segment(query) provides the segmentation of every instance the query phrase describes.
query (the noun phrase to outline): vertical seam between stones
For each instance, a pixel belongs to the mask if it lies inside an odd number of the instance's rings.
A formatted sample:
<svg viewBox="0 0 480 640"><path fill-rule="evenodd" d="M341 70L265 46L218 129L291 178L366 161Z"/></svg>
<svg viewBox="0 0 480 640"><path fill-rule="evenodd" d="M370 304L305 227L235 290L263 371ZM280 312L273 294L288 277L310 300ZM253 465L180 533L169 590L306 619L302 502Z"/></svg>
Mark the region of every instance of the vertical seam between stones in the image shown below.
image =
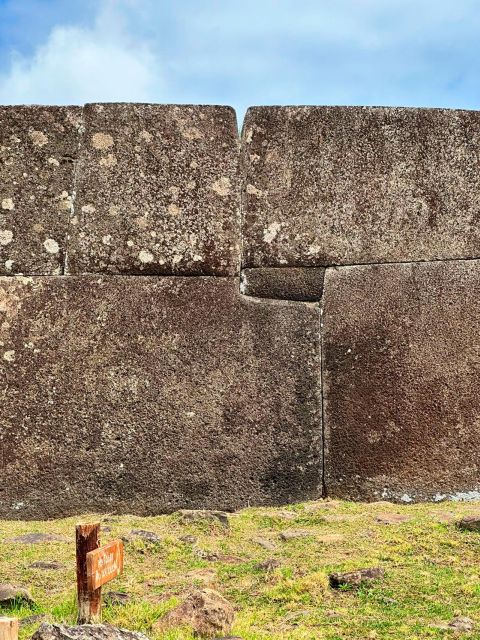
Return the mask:
<svg viewBox="0 0 480 640"><path fill-rule="evenodd" d="M325 269L323 285L322 297L318 304L320 312L319 333L320 365L320 392L321 414L322 455L322 498L328 498L328 491L326 479L326 457L327 453L326 438L326 426L325 403L324 392L325 370L324 364L325 362L324 356L325 352L324 343L324 308L326 292L327 269Z"/></svg>
<svg viewBox="0 0 480 640"><path fill-rule="evenodd" d="M69 275L68 256L70 241L71 220L76 214L75 206L76 206L77 187L80 170L81 158L81 152L83 144L83 140L85 131L85 119L84 114L85 108L84 104L81 108L81 124L79 130L77 149L77 157L74 163L72 191L72 204L68 222L68 230L66 236L66 241L64 258L63 263L63 271L62 275Z"/></svg>
<svg viewBox="0 0 480 640"><path fill-rule="evenodd" d="M244 254L244 239L245 217L245 193L247 176L246 175L244 159L244 139L245 117L244 115L241 130L238 135L239 145L239 177L239 195L240 217L240 245L239 268L239 286L240 292L242 295L244 291L243 282Z"/></svg>

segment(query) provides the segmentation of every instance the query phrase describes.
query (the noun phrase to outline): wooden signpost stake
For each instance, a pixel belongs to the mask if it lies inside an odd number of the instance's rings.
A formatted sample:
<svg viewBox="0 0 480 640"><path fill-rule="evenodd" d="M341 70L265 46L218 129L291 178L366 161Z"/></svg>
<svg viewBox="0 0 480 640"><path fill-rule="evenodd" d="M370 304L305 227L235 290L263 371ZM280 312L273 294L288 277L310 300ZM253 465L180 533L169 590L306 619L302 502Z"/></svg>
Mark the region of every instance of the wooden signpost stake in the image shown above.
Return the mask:
<svg viewBox="0 0 480 640"><path fill-rule="evenodd" d="M100 621L101 617L101 589L91 591L88 586L87 567L87 554L99 548L99 541L100 523L93 524L79 524L76 528L76 552L77 574L78 612L78 624L87 624Z"/></svg>
<svg viewBox="0 0 480 640"><path fill-rule="evenodd" d="M0 617L0 640L18 640L19 622L17 618Z"/></svg>
<svg viewBox="0 0 480 640"><path fill-rule="evenodd" d="M76 528L77 580L78 602L78 624L85 624L101 622L101 586L123 573L124 553L123 544L119 539L101 547L99 541L100 523L93 524L79 524Z"/></svg>

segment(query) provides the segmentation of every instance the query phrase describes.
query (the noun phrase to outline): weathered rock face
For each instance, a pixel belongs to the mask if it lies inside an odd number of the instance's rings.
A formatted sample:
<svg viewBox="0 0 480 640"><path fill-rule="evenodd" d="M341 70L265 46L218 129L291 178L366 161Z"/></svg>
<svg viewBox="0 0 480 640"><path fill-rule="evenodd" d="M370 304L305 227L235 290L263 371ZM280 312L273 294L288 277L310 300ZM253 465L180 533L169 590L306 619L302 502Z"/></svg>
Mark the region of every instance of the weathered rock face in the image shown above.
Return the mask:
<svg viewBox="0 0 480 640"><path fill-rule="evenodd" d="M75 107L17 107L0 107L0 275L17 273L57 275L62 273L70 213L72 207L74 186L74 168L77 156L82 122L82 109Z"/></svg>
<svg viewBox="0 0 480 640"><path fill-rule="evenodd" d="M119 274L137 274L234 275L239 271L240 221L238 169L238 138L235 113L230 107L213 107L135 104L95 104L84 106L85 134L81 149L74 217L71 222L68 269L73 274L96 272Z"/></svg>
<svg viewBox="0 0 480 640"><path fill-rule="evenodd" d="M319 313L314 304L258 301L240 296L236 278L121 277L75 276L64 278L0 278L0 354L2 413L0 517L8 518L45 518L93 510L147 514L186 508L236 508L249 503L280 503L316 496L321 482L321 444L319 340Z"/></svg>
<svg viewBox="0 0 480 640"><path fill-rule="evenodd" d="M246 267L287 266L312 266L480 257L480 173L478 169L478 147L480 143L480 112L421 109L324 107L254 107L247 112L243 133L243 165L245 169L244 201L243 260Z"/></svg>
<svg viewBox="0 0 480 640"><path fill-rule="evenodd" d="M445 497L478 497L480 489L480 454L478 446L480 434L480 359L478 339L480 332L480 261L452 261L418 264L362 266L327 269L325 283L323 322L324 383L323 387L326 445L326 484L331 495L355 499L390 499L407 501Z"/></svg>
<svg viewBox="0 0 480 640"><path fill-rule="evenodd" d="M218 638L220 634L230 633L235 617L234 607L221 594L211 589L206 588L201 590L196 590L189 594L183 603L176 608L167 613L165 617L159 619L155 626L155 630L160 633L179 626L188 626L194 631L195 635L204 638Z"/></svg>
<svg viewBox="0 0 480 640"><path fill-rule="evenodd" d="M248 112L240 146L234 111L227 107L136 104L94 104L83 107L0 107L0 517L47 517L95 510L146 513L184 509L232 509L247 504L270 504L319 496L323 487L332 495L354 498L407 500L480 497L478 441L480 418L478 362L480 239L480 112L389 108L279 107L253 108ZM320 333L323 338L326 379L321 399ZM326 414L325 471L322 478L322 408Z"/></svg>
<svg viewBox="0 0 480 640"><path fill-rule="evenodd" d="M144 634L128 630L118 628L111 625L105 625L101 624L89 625L69 626L58 624L43 623L32 637L32 640L149 640Z"/></svg>
<svg viewBox="0 0 480 640"><path fill-rule="evenodd" d="M246 269L242 270L243 293L250 296L278 299L286 299L304 301L319 301L322 296L325 269L321 268L268 268Z"/></svg>

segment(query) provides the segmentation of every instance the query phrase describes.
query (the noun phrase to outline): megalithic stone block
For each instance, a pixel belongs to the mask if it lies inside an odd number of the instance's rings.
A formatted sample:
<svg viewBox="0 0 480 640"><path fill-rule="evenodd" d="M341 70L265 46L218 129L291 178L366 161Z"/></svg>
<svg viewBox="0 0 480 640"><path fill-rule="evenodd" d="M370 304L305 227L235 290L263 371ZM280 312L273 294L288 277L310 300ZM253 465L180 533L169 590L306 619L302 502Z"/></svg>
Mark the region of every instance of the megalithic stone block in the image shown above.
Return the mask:
<svg viewBox="0 0 480 640"><path fill-rule="evenodd" d="M1 473L0 518L42 518L94 511L151 514L183 508L213 508L232 509L249 504L276 504L317 497L321 489L321 449L319 311L315 305L286 301L260 301L239 295L237 278L94 276L59 278L0 278L0 396L2 400L0 452Z"/></svg>
<svg viewBox="0 0 480 640"><path fill-rule="evenodd" d="M84 106L85 129L81 152L81 167L78 173L75 214L72 219L68 271L74 274L93 272L116 274L232 275L239 273L240 253L240 221L238 167L239 146L235 112L230 107L216 107L134 104L94 104Z"/></svg>
<svg viewBox="0 0 480 640"><path fill-rule="evenodd" d="M0 110L0 275L23 274L57 275L63 272L68 227L74 196L74 170L82 127L82 109L77 107L4 106Z"/></svg>
<svg viewBox="0 0 480 640"><path fill-rule="evenodd" d="M243 261L245 267L298 266L399 262L480 257L480 172L478 168L478 149L480 145L480 112L430 109L333 107L254 107L248 111L243 129L242 160L245 175Z"/></svg>
<svg viewBox="0 0 480 640"><path fill-rule="evenodd" d="M345 267L326 270L323 313L324 401L327 491L330 495L352 499L412 501L450 498L478 498L480 494L480 356L479 347L480 325L480 260L408 264Z"/></svg>

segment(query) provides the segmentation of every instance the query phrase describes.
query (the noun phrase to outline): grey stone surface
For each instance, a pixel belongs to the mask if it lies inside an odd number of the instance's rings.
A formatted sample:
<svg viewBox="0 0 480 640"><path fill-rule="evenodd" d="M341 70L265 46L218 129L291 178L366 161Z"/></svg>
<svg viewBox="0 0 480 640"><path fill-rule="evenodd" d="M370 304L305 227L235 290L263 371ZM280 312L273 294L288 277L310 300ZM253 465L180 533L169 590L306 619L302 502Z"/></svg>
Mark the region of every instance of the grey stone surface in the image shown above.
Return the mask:
<svg viewBox="0 0 480 640"><path fill-rule="evenodd" d="M74 188L74 167L77 156L82 122L82 109L78 107L6 106L0 106L0 276L18 273L55 275L63 272L65 248Z"/></svg>
<svg viewBox="0 0 480 640"><path fill-rule="evenodd" d="M243 293L250 296L277 299L286 299L304 301L318 301L322 297L325 268L272 268L268 268L246 269L242 270Z"/></svg>
<svg viewBox="0 0 480 640"><path fill-rule="evenodd" d="M480 514L476 514L478 515L473 515L467 516L463 518L457 523L457 527L462 530L473 531L480 533Z"/></svg>
<svg viewBox="0 0 480 640"><path fill-rule="evenodd" d="M66 278L0 278L0 366L2 491L0 495L0 516L6 518L44 518L95 511L149 514L186 508L234 509L249 504L278 504L318 496L321 480L321 440L319 338L319 312L315 305L286 301L261 301L239 295L237 278L74 276Z"/></svg>
<svg viewBox="0 0 480 640"><path fill-rule="evenodd" d="M405 501L478 498L480 490L480 454L478 445L480 434L480 357L479 346L480 324L480 260L427 263L327 268L323 304L323 346L326 483L328 494L341 498Z"/></svg>
<svg viewBox="0 0 480 640"><path fill-rule="evenodd" d="M243 133L242 162L245 174L243 260L245 267L292 266L312 266L480 257L480 172L478 164L478 150L480 143L480 112L426 109L339 107L254 107L247 112Z"/></svg>
<svg viewBox="0 0 480 640"><path fill-rule="evenodd" d="M106 624L99 624L72 626L68 626L60 624L55 624L43 623L32 637L32 640L148 640L147 636L139 632L122 629Z"/></svg>
<svg viewBox="0 0 480 640"><path fill-rule="evenodd" d="M226 528L230 528L230 524L228 514L222 511L208 510L191 510L183 509L178 512L179 519L182 524L199 523L203 524L208 523L220 524Z"/></svg>
<svg viewBox="0 0 480 640"><path fill-rule="evenodd" d="M216 638L231 631L235 617L235 611L233 605L219 593L209 588L200 589L194 589L180 604L158 620L153 629L158 633L163 633L176 627L185 626L189 627L194 631L194 635L203 638Z"/></svg>
<svg viewBox="0 0 480 640"><path fill-rule="evenodd" d="M9 606L23 603L29 605L35 605L34 600L27 589L9 584L0 584L0 605Z"/></svg>
<svg viewBox="0 0 480 640"><path fill-rule="evenodd" d="M229 107L134 104L93 104L85 106L84 115L86 129L81 151L81 165L78 173L75 215L72 219L68 268L71 273L97 272L119 274L141 274L232 275L239 272L240 223L238 165L239 146L235 112Z"/></svg>
<svg viewBox="0 0 480 640"><path fill-rule="evenodd" d="M367 585L384 578L384 570L379 567L374 567L372 568L367 568L345 573L336 573L330 574L329 579L330 586L335 589L343 587L358 588L363 585Z"/></svg>

